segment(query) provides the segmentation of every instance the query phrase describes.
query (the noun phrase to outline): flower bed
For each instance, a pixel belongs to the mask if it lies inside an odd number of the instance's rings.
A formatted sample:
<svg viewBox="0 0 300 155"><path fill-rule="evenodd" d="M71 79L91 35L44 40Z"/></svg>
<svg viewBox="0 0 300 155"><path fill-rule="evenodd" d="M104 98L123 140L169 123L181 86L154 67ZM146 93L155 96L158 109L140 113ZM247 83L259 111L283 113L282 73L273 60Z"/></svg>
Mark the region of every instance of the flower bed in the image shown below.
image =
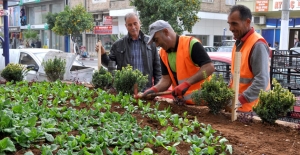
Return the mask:
<svg viewBox="0 0 300 155"><path fill-rule="evenodd" d="M135 155L144 154L226 154L232 152L232 148L227 139L223 137L209 125L204 124L199 122L196 116L192 116L185 112L181 114L172 113L172 108L165 102L162 107L160 102L147 102L140 100L136 103L134 98L128 95L116 94L118 95L109 94L100 89L96 90L88 88L82 85L68 84L57 81L52 83L46 82L38 82L40 83L22 81L16 84L7 83L0 88L1 97L0 110L1 110L0 125L0 153L27 154L91 154L133 154Z"/></svg>
<svg viewBox="0 0 300 155"><path fill-rule="evenodd" d="M108 94L104 91L73 84L64 84L59 82L53 83L29 83L23 82L16 85L6 84L0 86L1 95L0 100L1 115L4 110L7 116L14 116L12 120L6 117L1 116L0 124L0 141L7 137L12 141L17 151L9 151L12 146L5 152L9 154L21 155L26 153L35 155L44 153L51 154L77 154L89 154L99 154L109 152L108 149L116 154L121 154L122 146L124 146L126 154L150 154L169 155L175 148L177 154L183 155L194 154L189 152L199 150L197 147L201 139L207 139L205 132L208 133L215 139L220 136L218 142L213 145L216 151L220 145L220 140L225 141L224 137L229 141L223 144L229 151L232 144L233 154L239 155L244 154L251 154L255 155L260 154L297 154L300 147L299 131L279 125L273 126L264 125L256 121L252 122L243 123L239 121L231 122L229 114L225 113L214 115L210 113L207 107L191 106L180 106L163 101L153 102L152 101L135 103L135 99L127 95L116 95ZM213 149L204 143L205 148ZM198 123L201 127L196 127ZM3 126L8 124L8 128ZM229 154L228 150L225 154ZM196 146L192 145L193 142Z"/></svg>

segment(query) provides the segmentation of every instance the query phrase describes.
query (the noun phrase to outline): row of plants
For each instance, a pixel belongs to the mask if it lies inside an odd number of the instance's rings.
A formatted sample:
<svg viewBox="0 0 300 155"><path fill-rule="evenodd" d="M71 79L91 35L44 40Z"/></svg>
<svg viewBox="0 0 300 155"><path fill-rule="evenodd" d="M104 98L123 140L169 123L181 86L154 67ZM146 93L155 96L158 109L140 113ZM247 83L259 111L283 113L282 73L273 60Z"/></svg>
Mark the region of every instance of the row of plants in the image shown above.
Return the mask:
<svg viewBox="0 0 300 155"><path fill-rule="evenodd" d="M274 124L277 119L281 117L286 116L286 113L291 110L295 102L295 96L290 92L286 89L282 88L280 84L273 78L274 89L270 91L261 91L259 95L259 103L253 110L261 117L263 122L266 122L270 124ZM138 84L138 89L141 90L143 89L147 82L147 76L144 76L141 72L137 70L133 70L129 65L121 70L117 70L113 75L109 72L103 68L101 68L93 74L92 83L95 88L99 88L104 90L108 90L111 88L123 93L133 94L133 90L134 84ZM234 95L234 91L228 87L221 75L217 76L218 75L213 74L211 79L204 82L202 86L201 90L193 92L192 97L193 101L198 105L207 105L210 110L213 114L217 114L221 112L231 101ZM65 71L65 61L59 58L54 58L54 60L49 60L42 63L48 79L50 81L55 81L59 79L62 79ZM28 70L18 64L10 64L2 71L1 76L10 81L21 81L24 77Z"/></svg>
<svg viewBox="0 0 300 155"><path fill-rule="evenodd" d="M26 151L26 155L34 154L29 148L36 148L41 150L41 154L132 154L136 155L143 154L154 154L153 147L163 147L172 154L176 154L176 148L180 143L185 142L190 144L190 149L189 154L221 154L232 153L232 146L227 144L226 138L216 135L216 131L210 126L199 122L196 118L191 120L185 117L181 117L177 114L171 114L170 109L158 110L159 105L158 101L154 107L142 100L137 101L129 94L120 93L116 95L110 94L100 89L91 90L83 85L68 84L58 81L50 83L48 82L30 82L22 81L20 82L8 82L0 88L1 97L0 98L0 135L4 135L0 142L0 152L3 153L13 152L20 147ZM158 130L149 126L141 127L134 116L132 115L138 113L147 118L157 120L165 129ZM113 103L119 103L118 108L125 109L124 113L118 113L111 110ZM192 132L197 129L201 132L198 133ZM84 108L78 108L83 106L84 104Z"/></svg>

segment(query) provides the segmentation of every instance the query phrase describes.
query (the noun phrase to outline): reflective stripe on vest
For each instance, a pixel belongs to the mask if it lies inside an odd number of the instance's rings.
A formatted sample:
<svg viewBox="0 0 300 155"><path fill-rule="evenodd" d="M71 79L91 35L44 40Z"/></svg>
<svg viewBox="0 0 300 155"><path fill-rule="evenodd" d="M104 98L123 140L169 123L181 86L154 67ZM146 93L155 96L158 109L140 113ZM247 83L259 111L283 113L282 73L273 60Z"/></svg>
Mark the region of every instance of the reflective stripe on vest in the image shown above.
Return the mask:
<svg viewBox="0 0 300 155"><path fill-rule="evenodd" d="M176 55L176 69L178 84L180 84L184 82L189 78L197 73L200 69L200 67L195 66L191 58L189 50L191 48L187 45L190 45L190 42L193 37L189 36L180 36L178 41L178 45ZM169 65L168 58L168 53L163 49L161 49L160 55L163 62L164 63L168 70L169 75L171 79L173 88L177 86L177 85L172 72ZM186 101L187 104L196 104L192 102L191 97L192 92L201 88L201 84L206 80L201 80L201 81L194 84L190 86L190 87L187 91L183 96Z"/></svg>

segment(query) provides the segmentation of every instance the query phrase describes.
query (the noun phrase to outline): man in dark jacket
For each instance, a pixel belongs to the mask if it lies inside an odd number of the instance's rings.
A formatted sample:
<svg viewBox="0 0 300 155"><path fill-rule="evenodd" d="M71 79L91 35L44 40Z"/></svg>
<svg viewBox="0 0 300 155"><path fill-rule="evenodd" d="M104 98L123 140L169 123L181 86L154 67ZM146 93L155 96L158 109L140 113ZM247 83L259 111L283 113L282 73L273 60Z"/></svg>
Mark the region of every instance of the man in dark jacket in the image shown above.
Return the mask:
<svg viewBox="0 0 300 155"><path fill-rule="evenodd" d="M132 69L137 69L143 73L143 75L148 75L148 82L145 89L149 88L158 82L161 77L161 67L158 52L154 43L149 45L147 44L149 40L149 36L145 35L140 29L141 25L140 26L140 21L138 17L135 13L129 13L125 15L125 25L128 31L127 35L113 43L111 50L109 55L107 55L102 45L101 50L101 61L104 66L108 66L109 61L116 61L117 69L120 70L125 67L129 64L134 68ZM96 45L96 52L100 48ZM154 84L152 81L153 78Z"/></svg>

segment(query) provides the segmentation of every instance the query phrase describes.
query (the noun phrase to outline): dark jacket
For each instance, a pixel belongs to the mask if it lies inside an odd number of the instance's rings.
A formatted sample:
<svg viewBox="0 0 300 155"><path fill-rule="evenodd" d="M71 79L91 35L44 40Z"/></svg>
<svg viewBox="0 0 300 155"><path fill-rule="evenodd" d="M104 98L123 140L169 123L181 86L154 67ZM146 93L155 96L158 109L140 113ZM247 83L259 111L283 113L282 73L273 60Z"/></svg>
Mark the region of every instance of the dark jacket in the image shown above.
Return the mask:
<svg viewBox="0 0 300 155"><path fill-rule="evenodd" d="M151 88L149 87L153 86L152 81L152 77L154 80L154 85L158 83L161 77L161 67L158 52L154 43L150 44L152 45L147 45L148 39L149 41L149 36L145 35L140 30L141 45L142 56L143 62L143 66L144 70L143 75L148 75L148 82L146 86L146 88ZM113 43L111 50L109 55L105 54L104 53L101 57L101 61L103 65L107 67L110 60L115 61L117 66L117 69L120 70L124 67L126 67L129 63L132 67L131 58L131 38L128 33L127 35Z"/></svg>

